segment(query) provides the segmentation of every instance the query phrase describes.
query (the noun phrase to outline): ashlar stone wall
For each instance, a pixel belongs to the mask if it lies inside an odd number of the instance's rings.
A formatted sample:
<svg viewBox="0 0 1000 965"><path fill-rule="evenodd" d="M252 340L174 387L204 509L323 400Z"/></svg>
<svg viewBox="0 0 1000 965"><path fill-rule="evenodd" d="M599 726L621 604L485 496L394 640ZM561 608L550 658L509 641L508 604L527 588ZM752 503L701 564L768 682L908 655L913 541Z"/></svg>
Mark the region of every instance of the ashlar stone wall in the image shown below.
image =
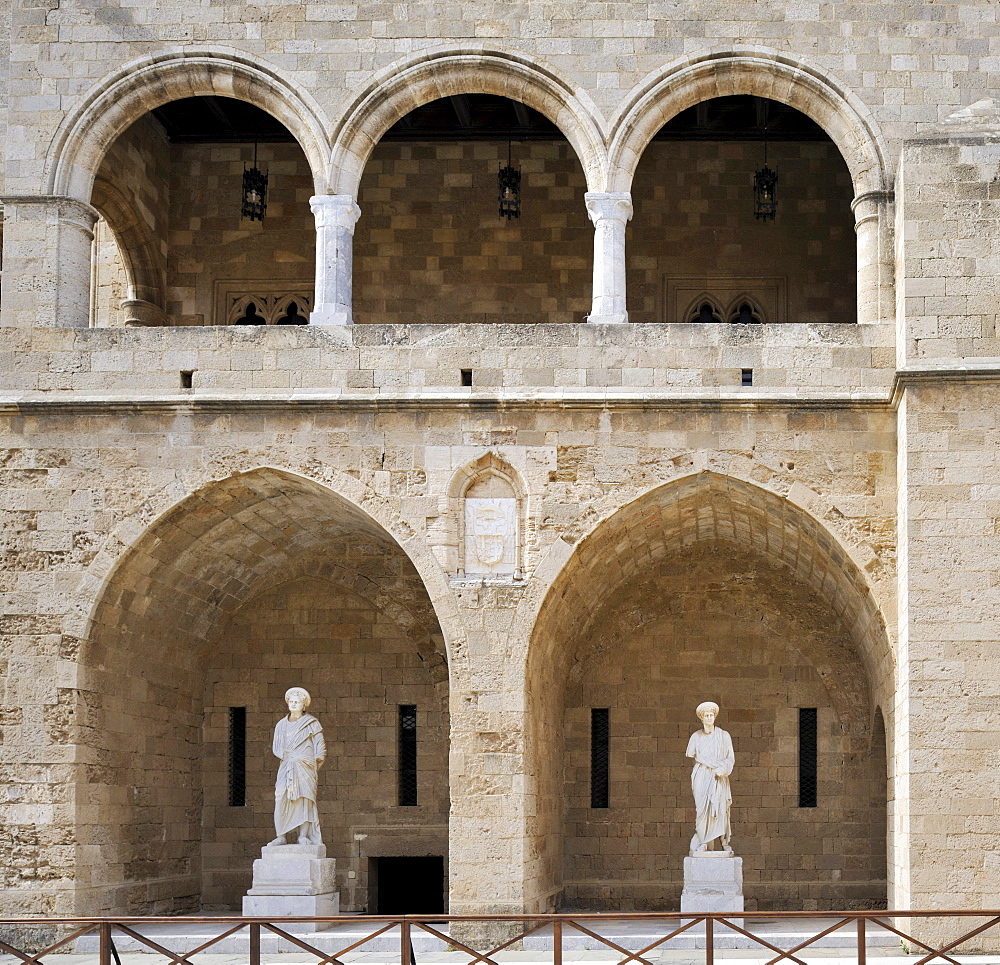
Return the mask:
<svg viewBox="0 0 1000 965"><path fill-rule="evenodd" d="M573 650L565 700L565 908L654 910L678 906L683 880L681 869L691 841L691 761L683 756L688 737L699 725L693 710L702 699L715 699L723 709L718 724L731 733L738 761L733 774L733 847L742 858L747 908L805 910L829 907L834 895L840 907L886 907L886 766L884 746L873 746L872 696L850 636L822 599L785 568L731 545L717 543L685 548L628 584L594 616ZM610 807L590 808L590 722L595 706L610 708ZM819 757L817 807L799 807L799 707L818 709Z"/></svg>
<svg viewBox="0 0 1000 965"><path fill-rule="evenodd" d="M830 142L769 143L768 161L778 172L778 212L774 221L762 222L753 216L753 173L763 165L763 144L756 142L653 141L638 164L632 190L634 211L626 239L628 309L631 322L677 322L685 307L667 303L670 284L683 280L687 290L725 290L730 299L744 289L753 292L779 290L780 317L772 310L764 317L769 322L820 323L854 323L857 319L856 294L857 242L851 205L854 195L848 170L835 146Z"/></svg>
<svg viewBox="0 0 1000 965"><path fill-rule="evenodd" d="M5 833L24 862L8 870L10 911L176 911L196 908L206 887L220 905L238 890L236 864L267 825L266 817L227 822L220 814L219 783L200 788L207 746L220 750L219 711L246 693L247 667L216 661L219 689L206 694L214 659L244 646L270 593L289 579L339 572L338 585L364 591L391 620L361 621L349 647L364 669L352 681L369 706L347 702L344 712L359 713L377 750L384 738L384 706L399 702L415 659L443 669L441 637L416 631L437 621L448 646L450 693L446 726L437 670L414 674L414 687L441 700L437 728L449 727L449 861L452 910L473 912L555 907L562 891L564 777L542 765L539 745L563 753L557 640L568 645L561 609L537 610L574 552L581 564L596 554L622 573L626 558L638 566L660 544L655 529L627 540L597 524L640 496L715 474L740 477L762 506L787 505L792 517L835 535L825 548L808 535L797 567L814 558L831 579L824 597L850 628L852 643L873 653L851 604L857 592L841 573L866 571L878 601L892 611L892 418L880 410L776 411L751 419L742 409L698 404L668 414L637 407L542 406L367 410L325 406L283 411L243 404L223 410L184 403L183 409L110 414L42 406L7 413L4 502L7 552L3 659L8 660L0 773L20 797L0 804ZM492 451L515 473L525 495L525 579L486 583L448 579L450 492L455 479ZM271 667L253 740L260 749L293 664L325 673L334 615L303 598L295 621L280 658L255 651ZM440 847L443 788L433 792L417 828L380 809L386 787L379 776L358 792L359 817L328 812L333 823L376 825L387 848L415 833L420 848ZM375 660L362 628L383 628L379 650L393 655L394 668ZM587 563L568 599L600 587ZM865 678L879 695L883 670L865 658ZM211 849L200 845L201 823L214 810ZM383 757L366 753L364 769L379 773ZM348 545L357 546L357 560L337 571ZM761 531L761 539L776 539L784 525Z"/></svg>
<svg viewBox="0 0 1000 965"><path fill-rule="evenodd" d="M521 169L521 216L508 222L497 217L497 171L500 163L507 164L507 144L484 142L422 143L384 142L377 146L365 168L358 197L362 215L355 230L354 299L356 323L581 322L590 310L593 234L582 198L587 187L581 165L567 141L515 143L512 147L514 163Z"/></svg>
<svg viewBox="0 0 1000 965"><path fill-rule="evenodd" d="M315 227L308 201L313 192L312 179L300 147L295 144L258 144L257 164L269 174L268 208L263 222L241 219L242 172L253 163L253 145L173 145L171 149L171 206L169 239L167 311L171 324L226 325L231 305L220 301L220 288L266 294L303 290L312 295L315 267ZM300 314L307 314L308 308L298 305Z"/></svg>
<svg viewBox="0 0 1000 965"><path fill-rule="evenodd" d="M908 836L911 846L897 854L901 886L893 900L913 907L988 908L1000 901L995 870L996 802L998 798L996 715L1000 663L997 654L998 520L1000 509L997 499L998 389L994 381L983 384L955 374L946 382L909 382L900 409L900 554L907 567L900 574L900 599L906 603L906 618L900 628L900 675L896 697L900 725L894 753L897 808L894 824ZM954 937L958 923L941 922L936 933L941 940Z"/></svg>

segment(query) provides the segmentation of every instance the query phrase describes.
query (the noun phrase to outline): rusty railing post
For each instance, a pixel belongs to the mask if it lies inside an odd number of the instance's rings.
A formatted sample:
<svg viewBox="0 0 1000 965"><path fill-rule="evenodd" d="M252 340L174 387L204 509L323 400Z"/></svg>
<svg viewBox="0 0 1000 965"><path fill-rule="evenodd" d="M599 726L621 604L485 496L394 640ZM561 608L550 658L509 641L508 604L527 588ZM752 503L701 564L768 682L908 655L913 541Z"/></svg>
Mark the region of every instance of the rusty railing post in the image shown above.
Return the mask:
<svg viewBox="0 0 1000 965"><path fill-rule="evenodd" d="M260 965L261 927L259 923L250 923L250 932L249 959L250 965Z"/></svg>
<svg viewBox="0 0 1000 965"><path fill-rule="evenodd" d="M562 965L563 952L562 941L562 920L555 920L553 923L553 965Z"/></svg>
<svg viewBox="0 0 1000 965"><path fill-rule="evenodd" d="M705 924L706 950L706 965L714 965L714 920L710 917L705 917Z"/></svg>
<svg viewBox="0 0 1000 965"><path fill-rule="evenodd" d="M100 965L111 965L111 923L107 921L102 921L99 926L99 961Z"/></svg>
<svg viewBox="0 0 1000 965"><path fill-rule="evenodd" d="M400 965L411 965L410 934L410 922L406 920L400 920Z"/></svg>
<svg viewBox="0 0 1000 965"><path fill-rule="evenodd" d="M857 917L857 940L858 944L857 953L857 957L858 965L866 965L866 923L864 917Z"/></svg>

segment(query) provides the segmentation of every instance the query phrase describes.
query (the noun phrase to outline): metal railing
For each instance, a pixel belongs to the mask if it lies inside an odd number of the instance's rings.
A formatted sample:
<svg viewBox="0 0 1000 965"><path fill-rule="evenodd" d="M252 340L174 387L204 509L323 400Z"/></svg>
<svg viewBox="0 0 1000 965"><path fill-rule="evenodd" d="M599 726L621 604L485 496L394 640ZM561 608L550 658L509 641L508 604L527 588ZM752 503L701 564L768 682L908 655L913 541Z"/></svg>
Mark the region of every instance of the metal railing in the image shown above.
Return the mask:
<svg viewBox="0 0 1000 965"><path fill-rule="evenodd" d="M386 935L394 951L385 958L403 965L418 965L413 946L414 935L429 936L467 965L501 965L494 957L533 936L547 947L536 949L555 965L563 965L570 934L621 956L614 965L660 965L648 956L668 950L671 942L687 935L686 948L704 949L705 965L713 965L720 953L720 935L729 947L759 948L774 955L765 965L809 965L800 954L838 931L845 954L853 949L858 965L865 965L874 934L894 936L916 965L927 965L934 960L959 965L958 950L1000 924L1000 911L944 911L746 912L727 914L673 913L633 913L459 916L455 915L387 916L354 915L319 918L268 919L234 916L75 918L0 918L0 934L50 932L60 936L38 952L19 948L12 940L0 940L0 953L12 956L22 965L58 965L58 960L46 962L47 957L72 950L81 939L96 938L99 965L120 965L115 933L166 961L166 965L196 965L190 960L246 929L248 965L262 965L261 937L273 935L291 951L304 951L316 957L316 965L348 965L343 958L375 940ZM219 931L188 950L177 952L139 930L149 925L167 925L179 939L187 926L217 926ZM810 929L780 936L760 934L761 926L795 922ZM607 933L644 923L645 931L633 927L629 937L640 939L640 948L630 949ZM303 937L307 933L314 943L318 925L329 944L347 942L335 952L325 951ZM490 948L481 951L456 936L475 931ZM927 936L943 932L951 933L937 944ZM961 931L963 919L977 919L975 926ZM791 939L791 947L783 948L776 943L782 936ZM492 946L486 936L491 933L504 939ZM845 928L854 939L844 944ZM1000 939L997 935L994 950L1000 950Z"/></svg>

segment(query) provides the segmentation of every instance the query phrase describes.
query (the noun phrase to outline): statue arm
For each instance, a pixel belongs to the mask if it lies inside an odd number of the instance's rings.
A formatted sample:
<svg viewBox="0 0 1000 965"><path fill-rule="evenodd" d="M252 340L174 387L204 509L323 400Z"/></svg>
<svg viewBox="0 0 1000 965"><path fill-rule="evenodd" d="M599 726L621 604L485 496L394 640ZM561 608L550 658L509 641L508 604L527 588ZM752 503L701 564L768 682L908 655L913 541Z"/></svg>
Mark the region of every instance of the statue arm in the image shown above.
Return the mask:
<svg viewBox="0 0 1000 965"><path fill-rule="evenodd" d="M272 743L272 752L275 757L282 760L284 749L284 742L281 735L282 731L281 721L279 721L275 728Z"/></svg>
<svg viewBox="0 0 1000 965"><path fill-rule="evenodd" d="M725 762L704 754L697 754L694 755L696 762L716 772Z"/></svg>
<svg viewBox="0 0 1000 965"><path fill-rule="evenodd" d="M324 735L321 726L318 726L313 738L313 748L316 760L317 767L321 767L326 758L327 752Z"/></svg>
<svg viewBox="0 0 1000 965"><path fill-rule="evenodd" d="M716 766L719 776L728 776L732 773L735 763L735 757L731 737L728 732L724 732L724 758L718 762Z"/></svg>

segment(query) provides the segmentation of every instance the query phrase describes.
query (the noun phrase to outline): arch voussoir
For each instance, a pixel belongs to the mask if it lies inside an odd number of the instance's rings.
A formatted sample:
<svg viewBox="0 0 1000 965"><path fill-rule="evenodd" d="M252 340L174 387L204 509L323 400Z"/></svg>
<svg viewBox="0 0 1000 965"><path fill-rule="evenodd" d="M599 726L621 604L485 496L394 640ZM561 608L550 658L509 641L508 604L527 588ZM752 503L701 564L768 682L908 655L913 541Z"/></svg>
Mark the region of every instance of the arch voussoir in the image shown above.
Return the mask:
<svg viewBox="0 0 1000 965"><path fill-rule="evenodd" d="M249 102L272 114L294 135L309 163L317 193L325 191L329 157L327 125L321 108L305 90L281 76L278 71L234 53L211 50L163 54L133 62L95 86L65 118L52 143L46 165L49 193L88 202L96 172L110 144L128 127L146 113L170 101L196 96L230 97Z"/></svg>
<svg viewBox="0 0 1000 965"><path fill-rule="evenodd" d="M545 115L562 130L576 152L587 178L588 191L606 190L607 156L602 120L588 96L557 77L551 70L513 55L495 51L459 49L423 54L412 61L391 66L345 111L334 136L330 178L334 193L356 196L364 167L376 144L393 124L415 108L441 98L466 93L488 93L519 101Z"/></svg>
<svg viewBox="0 0 1000 965"><path fill-rule="evenodd" d="M866 106L838 82L810 65L777 53L756 48L744 51L726 51L680 61L647 78L626 102L613 126L609 152L609 190L629 191L639 159L657 131L681 111L707 100L723 96L752 95L782 102L804 113L826 130L840 151L849 168L856 193L888 190L891 183L886 147Z"/></svg>

